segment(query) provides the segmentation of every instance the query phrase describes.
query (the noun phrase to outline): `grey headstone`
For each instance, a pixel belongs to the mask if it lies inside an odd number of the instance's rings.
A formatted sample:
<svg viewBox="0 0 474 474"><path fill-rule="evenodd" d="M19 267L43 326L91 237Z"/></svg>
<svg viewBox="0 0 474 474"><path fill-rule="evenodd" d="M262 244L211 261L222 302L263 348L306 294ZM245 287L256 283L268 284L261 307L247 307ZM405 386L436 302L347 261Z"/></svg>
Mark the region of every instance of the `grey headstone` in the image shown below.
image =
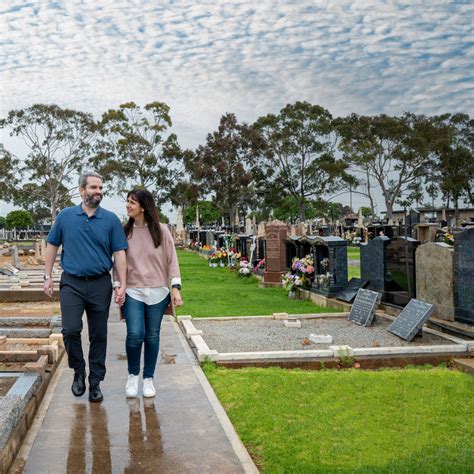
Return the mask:
<svg viewBox="0 0 474 474"><path fill-rule="evenodd" d="M421 330L423 325L435 311L434 305L414 299L412 299L401 312L392 324L389 326L388 331L400 337L401 338L410 342Z"/></svg>
<svg viewBox="0 0 474 474"><path fill-rule="evenodd" d="M370 326L375 319L375 312L381 298L381 294L377 292L360 288L357 293L354 303L348 316L348 320L362 326Z"/></svg>

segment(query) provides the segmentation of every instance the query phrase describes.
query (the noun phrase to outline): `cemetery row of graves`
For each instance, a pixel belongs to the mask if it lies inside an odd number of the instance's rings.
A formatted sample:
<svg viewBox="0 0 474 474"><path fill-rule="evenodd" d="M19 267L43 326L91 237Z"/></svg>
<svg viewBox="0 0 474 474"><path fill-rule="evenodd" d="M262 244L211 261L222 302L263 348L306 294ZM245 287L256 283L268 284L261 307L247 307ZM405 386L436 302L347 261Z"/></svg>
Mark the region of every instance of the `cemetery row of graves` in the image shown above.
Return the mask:
<svg viewBox="0 0 474 474"><path fill-rule="evenodd" d="M474 228L469 226L453 235L453 245L428 240L436 235L430 228L422 227L418 230L419 239L391 232L392 237L379 235L360 244L360 278L348 279L348 241L338 236L324 235L325 231L317 233L323 235L297 234L296 230L306 232L305 228L293 229L278 221L261 226L255 235L242 234L232 235L213 230L189 231L187 237L188 246L206 256L210 266L229 266L243 275L256 274L263 277L263 284L284 284L290 293L296 290L307 290L313 293L349 303L353 302L358 290L363 288L379 292L381 303L402 309L414 298L434 306L434 315L438 320L469 325L474 325Z"/></svg>

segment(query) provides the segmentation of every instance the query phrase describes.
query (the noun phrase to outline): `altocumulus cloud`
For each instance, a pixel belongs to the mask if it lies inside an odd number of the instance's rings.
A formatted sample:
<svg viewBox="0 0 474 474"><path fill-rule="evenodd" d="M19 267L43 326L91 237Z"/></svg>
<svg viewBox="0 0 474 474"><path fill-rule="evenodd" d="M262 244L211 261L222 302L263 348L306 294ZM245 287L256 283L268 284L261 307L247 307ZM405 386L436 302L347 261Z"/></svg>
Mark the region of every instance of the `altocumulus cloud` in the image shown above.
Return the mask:
<svg viewBox="0 0 474 474"><path fill-rule="evenodd" d="M175 129L184 145L194 146L203 141L206 133L215 129L221 114L234 111L240 119L250 121L265 113L277 111L287 103L304 100L323 105L336 115L414 112L428 114L459 111L473 113L473 33L474 9L471 1L368 1L338 0L186 1L107 0L57 1L36 0L31 2L11 1L0 7L1 47L0 51L1 115L13 108L20 108L36 102L54 103L98 114L125 101L133 100L142 105L153 100L162 100L171 106Z"/></svg>

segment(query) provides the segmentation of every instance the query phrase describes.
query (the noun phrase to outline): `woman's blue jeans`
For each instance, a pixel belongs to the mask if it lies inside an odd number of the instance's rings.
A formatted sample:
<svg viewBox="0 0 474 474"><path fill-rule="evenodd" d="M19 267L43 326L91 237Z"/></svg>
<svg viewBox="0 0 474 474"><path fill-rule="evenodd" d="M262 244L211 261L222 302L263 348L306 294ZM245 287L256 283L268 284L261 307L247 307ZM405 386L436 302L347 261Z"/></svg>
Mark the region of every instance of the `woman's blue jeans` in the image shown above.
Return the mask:
<svg viewBox="0 0 474 474"><path fill-rule="evenodd" d="M160 336L160 330L164 312L169 303L170 299L169 295L162 301L153 305L148 305L131 297L126 295L123 311L127 326L126 347L129 374L139 375L140 371L140 363L142 346L144 343L144 363L143 378L152 378L154 373L159 352Z"/></svg>

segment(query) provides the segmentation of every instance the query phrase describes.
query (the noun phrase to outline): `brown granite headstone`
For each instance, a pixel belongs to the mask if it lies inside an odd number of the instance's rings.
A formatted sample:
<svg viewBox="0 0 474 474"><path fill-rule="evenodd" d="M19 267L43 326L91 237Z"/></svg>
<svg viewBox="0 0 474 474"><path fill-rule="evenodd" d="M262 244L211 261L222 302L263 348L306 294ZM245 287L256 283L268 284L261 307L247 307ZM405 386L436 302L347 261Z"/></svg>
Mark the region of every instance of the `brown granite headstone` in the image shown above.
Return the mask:
<svg viewBox="0 0 474 474"><path fill-rule="evenodd" d="M266 250L265 255L265 262L264 283L281 283L281 277L286 271L285 241L287 237L287 226L284 222L278 221L271 221L265 225Z"/></svg>

